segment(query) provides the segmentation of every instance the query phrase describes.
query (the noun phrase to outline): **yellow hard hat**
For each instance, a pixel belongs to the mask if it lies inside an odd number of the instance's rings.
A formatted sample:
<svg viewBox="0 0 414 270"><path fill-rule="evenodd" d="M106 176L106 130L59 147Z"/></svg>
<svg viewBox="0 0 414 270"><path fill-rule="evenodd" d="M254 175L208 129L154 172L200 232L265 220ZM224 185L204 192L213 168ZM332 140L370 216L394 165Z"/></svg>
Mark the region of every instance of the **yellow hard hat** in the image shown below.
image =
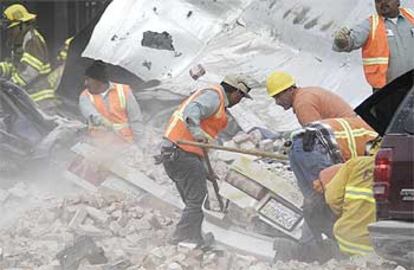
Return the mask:
<svg viewBox="0 0 414 270"><path fill-rule="evenodd" d="M37 15L28 12L28 11L23 5L19 4L14 4L5 9L4 14L5 18L11 23L8 27L9 28L16 26L23 22L27 22L35 19Z"/></svg>
<svg viewBox="0 0 414 270"><path fill-rule="evenodd" d="M289 74L285 72L281 72L277 71L272 73L268 76L266 83L267 91L269 96L272 97L286 90L292 86L295 85L295 81L294 77Z"/></svg>

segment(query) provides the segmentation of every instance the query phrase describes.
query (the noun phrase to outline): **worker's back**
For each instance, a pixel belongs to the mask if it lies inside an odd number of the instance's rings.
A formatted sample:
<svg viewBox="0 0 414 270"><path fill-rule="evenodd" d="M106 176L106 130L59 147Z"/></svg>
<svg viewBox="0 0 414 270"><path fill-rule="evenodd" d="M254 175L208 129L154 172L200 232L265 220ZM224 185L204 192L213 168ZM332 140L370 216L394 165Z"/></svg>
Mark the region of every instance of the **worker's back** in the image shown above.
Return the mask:
<svg viewBox="0 0 414 270"><path fill-rule="evenodd" d="M339 96L334 93L319 87L305 87L303 88L298 88L295 94L293 104L293 109L298 119L299 123L303 126L311 122L332 118L341 118L354 117L356 115L351 106Z"/></svg>

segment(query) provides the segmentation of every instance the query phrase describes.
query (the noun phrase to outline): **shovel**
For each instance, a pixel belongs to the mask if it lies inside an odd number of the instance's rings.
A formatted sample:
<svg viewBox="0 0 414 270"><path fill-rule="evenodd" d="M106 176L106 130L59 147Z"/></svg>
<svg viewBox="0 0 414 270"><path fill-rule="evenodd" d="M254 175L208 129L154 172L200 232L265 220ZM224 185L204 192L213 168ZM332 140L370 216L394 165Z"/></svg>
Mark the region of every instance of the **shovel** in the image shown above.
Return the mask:
<svg viewBox="0 0 414 270"><path fill-rule="evenodd" d="M219 179L217 175L215 173L213 169L209 158L208 151L207 149L203 148L203 151L207 167L208 171L207 179L213 184L214 192L215 190L216 197L219 203L220 210L221 212L225 212L225 206L222 198L220 194L219 193L219 187L217 181Z"/></svg>

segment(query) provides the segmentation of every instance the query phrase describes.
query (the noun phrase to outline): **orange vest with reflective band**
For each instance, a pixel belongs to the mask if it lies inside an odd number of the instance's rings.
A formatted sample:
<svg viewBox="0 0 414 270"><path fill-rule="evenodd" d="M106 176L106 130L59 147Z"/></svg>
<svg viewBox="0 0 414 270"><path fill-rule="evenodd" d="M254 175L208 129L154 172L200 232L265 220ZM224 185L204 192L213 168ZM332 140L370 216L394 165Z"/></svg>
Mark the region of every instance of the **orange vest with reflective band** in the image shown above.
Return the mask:
<svg viewBox="0 0 414 270"><path fill-rule="evenodd" d="M373 88L381 88L385 86L387 82L387 74L390 54L386 29L384 18L377 15L370 16L371 30L367 41L362 48L363 65L366 79ZM400 8L401 13L410 23L414 25L414 12L406 8Z"/></svg>
<svg viewBox="0 0 414 270"><path fill-rule="evenodd" d="M117 135L125 141L129 143L133 143L134 137L132 130L129 125L128 117L126 107L127 98L129 94L130 90L129 86L120 84L112 84L112 88L108 91L108 108L101 95L92 95L88 90L84 90L82 94L88 96L91 102L95 107L99 113L113 125L113 128ZM105 131L104 133L101 129L94 128L90 128L90 134L94 137L104 136Z"/></svg>
<svg viewBox="0 0 414 270"><path fill-rule="evenodd" d="M336 141L341 153L344 160L345 161L358 156L364 156L366 148L366 143L376 138L378 135L364 120L358 117L353 117L349 118L338 118L328 119L320 121L330 127L334 135Z"/></svg>
<svg viewBox="0 0 414 270"><path fill-rule="evenodd" d="M200 95L206 90L213 90L217 92L220 98L220 105L216 112L212 115L207 118L200 121L200 126L204 133L207 138L216 138L219 133L226 128L228 120L226 112L225 103L225 98L220 86L218 85L210 88L199 90L194 93L189 97L185 100L181 104L173 114L168 123L166 131L164 137L175 143L179 140L195 141L191 133L186 126L183 117L183 113L187 105L191 103L194 99ZM204 156L202 148L186 145L178 145L182 150L196 154L200 156Z"/></svg>

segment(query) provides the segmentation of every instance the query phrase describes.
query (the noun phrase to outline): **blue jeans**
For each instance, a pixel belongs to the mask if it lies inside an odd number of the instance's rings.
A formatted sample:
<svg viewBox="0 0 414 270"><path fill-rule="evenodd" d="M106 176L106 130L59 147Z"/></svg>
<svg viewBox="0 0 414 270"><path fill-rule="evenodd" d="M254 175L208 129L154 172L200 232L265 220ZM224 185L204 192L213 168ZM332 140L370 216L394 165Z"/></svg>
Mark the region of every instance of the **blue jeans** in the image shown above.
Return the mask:
<svg viewBox="0 0 414 270"><path fill-rule="evenodd" d="M291 168L294 173L297 180L297 183L304 197L305 198L309 197L314 191L312 185L314 180L319 179L319 173L324 169L334 165L326 149L317 141L316 141L312 151L308 152L304 151L303 146L302 138L298 138L293 140L292 146L289 155L290 164Z"/></svg>
<svg viewBox="0 0 414 270"><path fill-rule="evenodd" d="M300 190L304 197L304 203L306 203L307 199L312 197L312 195L315 191L313 189L313 181L319 178L319 173L324 169L334 165L326 149L317 141L316 141L312 151L308 152L304 151L302 138L298 137L293 140L291 150L289 154L290 166L295 175ZM302 228L302 233L301 242L306 243L314 239L314 237L305 219L304 225Z"/></svg>

